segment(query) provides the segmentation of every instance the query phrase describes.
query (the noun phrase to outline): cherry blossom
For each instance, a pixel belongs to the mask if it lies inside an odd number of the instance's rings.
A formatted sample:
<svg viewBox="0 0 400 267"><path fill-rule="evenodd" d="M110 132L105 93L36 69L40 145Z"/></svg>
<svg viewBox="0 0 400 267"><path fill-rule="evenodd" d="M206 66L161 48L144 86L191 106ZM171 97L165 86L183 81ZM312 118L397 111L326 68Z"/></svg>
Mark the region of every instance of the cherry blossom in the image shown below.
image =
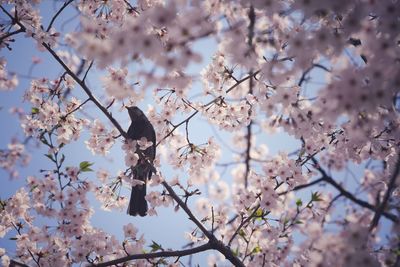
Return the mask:
<svg viewBox="0 0 400 267"><path fill-rule="evenodd" d="M18 80L16 75L9 75L11 74L7 72L6 66L7 62L4 58L0 58L0 89L3 90L13 90L18 84Z"/></svg>

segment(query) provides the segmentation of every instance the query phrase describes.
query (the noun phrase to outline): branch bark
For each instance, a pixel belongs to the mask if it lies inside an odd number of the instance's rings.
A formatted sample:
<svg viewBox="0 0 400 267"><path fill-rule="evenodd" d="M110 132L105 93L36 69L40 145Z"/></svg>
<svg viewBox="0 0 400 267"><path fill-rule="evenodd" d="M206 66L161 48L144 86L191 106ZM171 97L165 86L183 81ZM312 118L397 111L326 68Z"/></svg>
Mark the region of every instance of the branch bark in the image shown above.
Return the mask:
<svg viewBox="0 0 400 267"><path fill-rule="evenodd" d="M313 157L311 159L315 165L315 167L322 175L322 179L334 187L339 191L341 195L354 202L362 207L369 209L373 211L377 211L375 207L369 203L365 201L355 197L353 194L345 189L339 184L321 168L317 160ZM394 222L398 222L399 218L395 215L387 212L382 211L384 212L380 213L388 219Z"/></svg>
<svg viewBox="0 0 400 267"><path fill-rule="evenodd" d="M396 183L395 183L400 171L400 154L399 154L395 167L395 169L389 182L387 190L383 198L381 205L379 205L376 209L375 214L371 223L370 228L371 232L378 224L381 216L384 215L384 211L389 200L390 196L396 185Z"/></svg>
<svg viewBox="0 0 400 267"><path fill-rule="evenodd" d="M58 11L52 18L46 30L46 33L47 31L48 33L51 28L56 19L68 5L72 3L75 0L70 0L66 2L63 5Z"/></svg>
<svg viewBox="0 0 400 267"><path fill-rule="evenodd" d="M132 260L145 259L163 258L166 257L180 257L194 254L202 252L208 250L213 249L212 245L211 243L207 243L200 246L189 249L184 250L170 251L165 251L150 253L136 254L113 260L98 264L93 264L88 266L91 266L102 267L114 265L127 262Z"/></svg>
<svg viewBox="0 0 400 267"><path fill-rule="evenodd" d="M236 267L240 266L244 266L240 259L234 255L229 246L226 246L220 241L209 231L205 227L200 221L196 218L188 207L167 183L164 181L162 183L171 196L178 204L188 215L190 220L192 220L196 225L203 233L209 240L209 242L212 246L213 249L217 250L224 255L226 259L230 261Z"/></svg>
<svg viewBox="0 0 400 267"><path fill-rule="evenodd" d="M251 154L252 140L252 129L253 121L251 120L252 108L251 110L252 106L250 103L247 103L250 107L249 111L250 121L249 125L247 127L246 143L245 160L245 164L244 183L246 189L248 186L248 180L250 169ZM250 7L248 15L249 20L248 33L248 39L249 53L250 55L253 51L253 43L254 29L256 17L254 8L255 7L251 6ZM253 70L251 69L249 73L249 88L248 92L249 94L253 94Z"/></svg>

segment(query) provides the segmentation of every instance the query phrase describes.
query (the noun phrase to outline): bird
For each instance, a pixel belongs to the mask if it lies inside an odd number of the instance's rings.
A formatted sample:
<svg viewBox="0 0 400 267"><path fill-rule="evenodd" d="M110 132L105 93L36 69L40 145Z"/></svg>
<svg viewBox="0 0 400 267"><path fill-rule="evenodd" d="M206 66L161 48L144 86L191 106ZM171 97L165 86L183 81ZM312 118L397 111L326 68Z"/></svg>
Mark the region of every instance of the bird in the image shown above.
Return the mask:
<svg viewBox="0 0 400 267"><path fill-rule="evenodd" d="M142 180L145 184L140 184L132 187L132 189L129 203L127 213L132 216L147 216L148 206L145 198L146 194L146 183L151 177L154 170L153 164L156 154L156 134L153 126L141 109L135 106L126 107L128 112L131 122L127 132L127 138L131 140L139 140L144 137L146 138L148 142L151 141L152 145L142 151L140 158L136 166L131 167L132 175L132 179ZM139 147L137 144L137 151L139 151Z"/></svg>

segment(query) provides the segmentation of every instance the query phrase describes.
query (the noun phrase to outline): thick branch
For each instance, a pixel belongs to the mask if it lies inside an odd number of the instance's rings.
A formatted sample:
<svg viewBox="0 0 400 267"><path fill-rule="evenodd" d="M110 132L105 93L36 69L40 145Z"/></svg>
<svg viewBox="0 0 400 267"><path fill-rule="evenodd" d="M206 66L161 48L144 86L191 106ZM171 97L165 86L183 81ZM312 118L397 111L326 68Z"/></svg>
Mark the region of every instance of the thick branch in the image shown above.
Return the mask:
<svg viewBox="0 0 400 267"><path fill-rule="evenodd" d="M389 182L387 190L383 198L381 205L377 207L374 218L373 219L370 226L370 230L372 230L378 225L380 217L383 215L384 211L389 200L390 196L396 185L396 183L395 182L400 170L400 156L399 154L395 167L395 169Z"/></svg>
<svg viewBox="0 0 400 267"><path fill-rule="evenodd" d="M246 143L245 160L245 164L244 183L246 189L248 185L248 178L250 170L251 153L252 139L252 126L253 122L250 117L250 122L248 126L247 127ZM254 7L252 5L249 10L248 16L250 22L248 28L248 38L249 53L250 55L253 51L253 44L254 28L256 16L255 15ZM249 72L249 90L248 92L250 95L253 94L253 72L251 69ZM251 118L252 111L252 107L250 103L247 103L250 107L248 116L249 115Z"/></svg>
<svg viewBox="0 0 400 267"><path fill-rule="evenodd" d="M91 91L83 81L78 77L76 75L71 69L69 69L67 65L66 65L49 45L45 43L41 43L53 56L63 67L70 76L78 83L88 96L93 103L101 110L117 129L124 138L127 138L127 135L120 125L112 115L97 99L92 93Z"/></svg>
<svg viewBox="0 0 400 267"><path fill-rule="evenodd" d="M162 183L170 195L178 204L188 215L190 220L192 220L196 225L205 235L209 240L215 238L205 227L200 221L196 218L188 207L175 192L172 188L167 182L163 181Z"/></svg>
<svg viewBox="0 0 400 267"><path fill-rule="evenodd" d="M321 168L319 164L315 158L312 158L313 163L314 163L316 168L322 175L323 181L324 181L330 184L338 190L341 194L342 195L355 203L365 208L367 208L373 211L377 211L375 207L369 203L363 200L357 198L351 193L345 189L339 184ZM386 212L382 212L382 215L394 222L398 222L398 217L393 214Z"/></svg>
<svg viewBox="0 0 400 267"><path fill-rule="evenodd" d="M302 184L295 187L291 190L278 193L278 195L284 195L292 191L296 191L299 190L312 186L321 182L322 181L324 181L324 177L320 177L322 178L319 178L313 181L306 184Z"/></svg>
<svg viewBox="0 0 400 267"><path fill-rule="evenodd" d="M208 250L213 249L213 247L211 243L207 243L200 246L189 249L184 250L170 251L165 251L150 253L139 254L131 255L121 258L102 263L90 265L91 266L102 267L114 265L127 262L132 260L145 259L150 259L168 257L180 257L184 256L191 255Z"/></svg>
<svg viewBox="0 0 400 267"><path fill-rule="evenodd" d="M10 261L10 265L8 266L13 267L29 267L29 266L23 263L16 261L12 259Z"/></svg>
<svg viewBox="0 0 400 267"><path fill-rule="evenodd" d="M168 183L164 181L162 183L171 196L178 204L188 215L190 220L192 220L196 225L203 233L209 240L209 242L212 246L213 249L217 250L225 256L227 260L228 260L235 266L244 266L240 259L235 256L228 246L226 246L220 241L209 231L205 227L200 221L196 218L188 207L174 191Z"/></svg>

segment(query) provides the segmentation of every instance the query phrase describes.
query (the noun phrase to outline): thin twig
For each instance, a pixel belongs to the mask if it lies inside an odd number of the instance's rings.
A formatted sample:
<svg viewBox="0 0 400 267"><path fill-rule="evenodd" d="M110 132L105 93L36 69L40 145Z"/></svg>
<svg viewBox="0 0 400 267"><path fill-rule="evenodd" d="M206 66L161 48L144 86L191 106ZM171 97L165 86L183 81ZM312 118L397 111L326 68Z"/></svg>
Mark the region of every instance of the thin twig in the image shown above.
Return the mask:
<svg viewBox="0 0 400 267"><path fill-rule="evenodd" d="M67 6L75 0L70 0L66 2L63 5L53 17L50 22L46 30L46 32L50 32L49 31L51 28L56 19Z"/></svg>
<svg viewBox="0 0 400 267"><path fill-rule="evenodd" d="M93 65L94 61L95 60L92 60L89 65L85 73L83 78L82 79L83 82L85 82L86 76L87 78L88 73Z"/></svg>
<svg viewBox="0 0 400 267"><path fill-rule="evenodd" d="M306 80L306 76L309 72L315 68L315 67L320 68L328 72L331 72L331 70L330 70L326 67L320 64L316 63L315 63L303 72L301 77L298 83L298 86L301 86L304 81Z"/></svg>
<svg viewBox="0 0 400 267"><path fill-rule="evenodd" d="M302 184L295 187L291 190L286 191L278 193L278 195L284 195L292 191L296 191L312 186L321 182L324 181L324 177L320 177L322 178L319 178L313 181L306 184Z"/></svg>
<svg viewBox="0 0 400 267"><path fill-rule="evenodd" d="M228 243L228 246L230 246L232 242L237 235L243 227L244 226L255 216L260 206L261 205L257 205L254 209L252 213L246 219L242 221L238 227L235 232L232 236Z"/></svg>
<svg viewBox="0 0 400 267"><path fill-rule="evenodd" d="M20 29L17 30L12 32L5 33L4 35L0 36L0 44L7 38L11 36L19 33L24 32L24 30Z"/></svg>
<svg viewBox="0 0 400 267"><path fill-rule="evenodd" d="M23 263L16 261L12 259L10 261L10 265L8 266L13 267L29 267L29 266Z"/></svg>

